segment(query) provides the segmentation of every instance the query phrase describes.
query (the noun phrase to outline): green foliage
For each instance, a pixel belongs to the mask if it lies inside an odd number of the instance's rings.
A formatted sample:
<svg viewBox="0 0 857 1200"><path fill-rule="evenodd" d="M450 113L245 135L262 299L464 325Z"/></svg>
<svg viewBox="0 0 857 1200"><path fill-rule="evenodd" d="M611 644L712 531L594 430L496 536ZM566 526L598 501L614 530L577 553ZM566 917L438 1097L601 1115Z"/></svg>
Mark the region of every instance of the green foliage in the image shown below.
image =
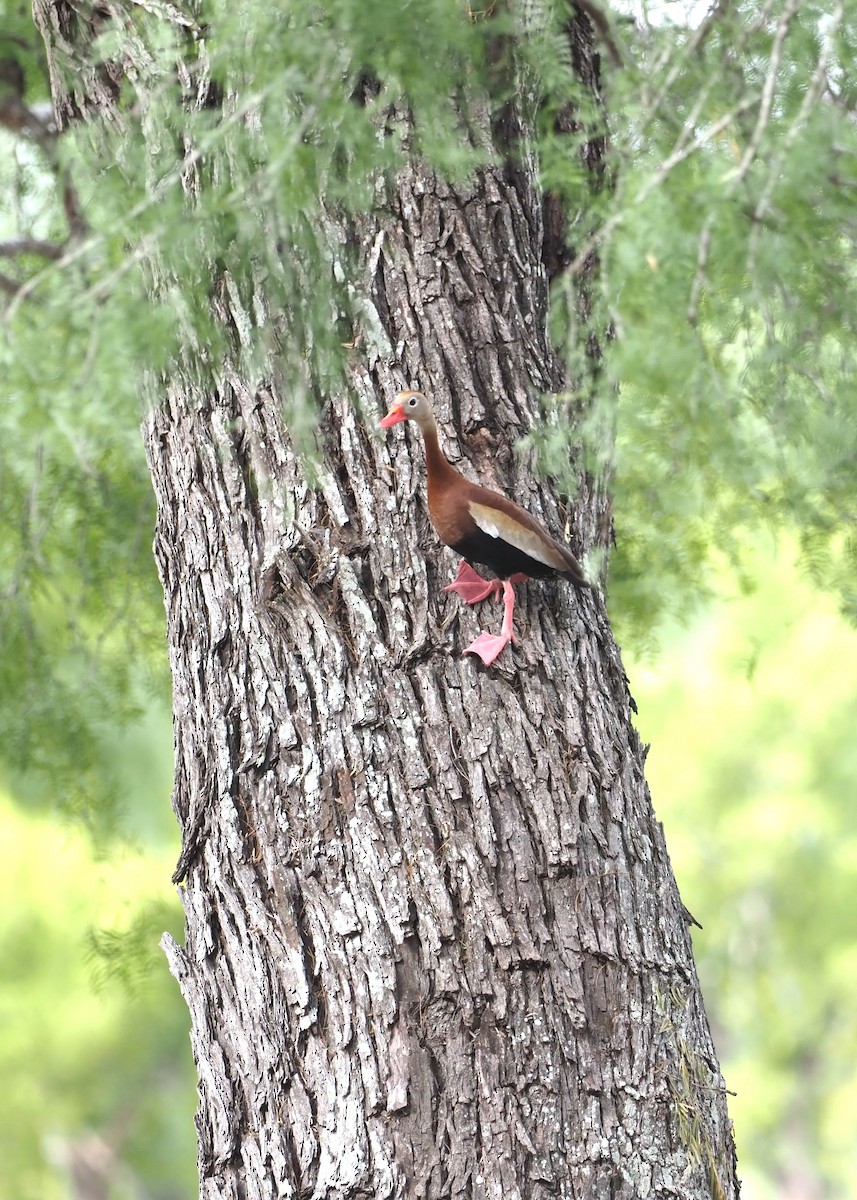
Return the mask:
<svg viewBox="0 0 857 1200"><path fill-rule="evenodd" d="M540 139L542 181L567 202L573 263L554 283L552 333L568 362L576 392L547 402L548 421L533 437L545 468L573 487L578 463L568 458L568 418L585 412L589 466L611 484L618 542L610 568L610 591L623 640L652 647L663 621L688 615L710 593L714 565L725 557L740 576L744 569L744 530L793 529L801 541L801 568L838 597L844 613L857 623L857 490L853 465L857 461L855 223L857 140L849 78L857 32L857 4L779 3L763 6L753 2L716 6L691 26L673 24L661 8L661 25L630 28L614 21L604 62L605 114L575 108L579 123L572 139L557 135L555 119L565 103L575 104L575 86L555 55L545 72ZM607 181L593 202L582 167L587 140L602 133L605 120L610 130ZM601 270L581 317L580 273L597 253ZM586 338L594 314L595 330L610 330L599 359Z"/></svg>
<svg viewBox="0 0 857 1200"><path fill-rule="evenodd" d="M842 91L857 30L857 6L851 3L831 13L827 4L773 5L764 16L756 3L714 9L697 30L665 26L627 43L628 65L609 78L616 191L609 214L594 239L602 254L604 301L617 334L608 354L593 429L616 422L616 447L593 446L594 456L614 475L618 544L611 571L611 591L628 641L644 642L662 614L684 612L707 592L718 556L746 566L745 530L789 528L799 532L802 568L838 595L844 612L857 622L854 540L857 529L857 413L853 384L857 363L855 227L857 136L850 102Z"/></svg>
<svg viewBox="0 0 857 1200"><path fill-rule="evenodd" d="M655 807L664 824L683 899L704 928L694 931L694 948L727 1085L738 1094L730 1103L747 1194L766 1200L804 1171L831 1200L852 1196L857 1170L857 1150L851 1135L857 1078L857 943L853 898L857 884L857 839L853 819L857 761L853 732L857 719L857 643L849 626L804 583L796 583L790 555L776 559L761 538L748 543L755 594L708 611L685 633L670 631L669 653L657 667L628 664L643 736L653 741L647 767Z"/></svg>
<svg viewBox="0 0 857 1200"><path fill-rule="evenodd" d="M0 744L7 780L15 781L16 789L75 810L103 827L114 807L114 784L105 773L100 723L130 718L139 710L131 679L139 679L141 660L164 672L157 653L163 645L161 603L151 557L153 505L137 424L139 410L132 367L122 360L122 342L109 312L91 329L76 311L64 284L48 276L39 291L44 297L18 314L1 349L8 401L0 410L0 593L0 641L5 649L0 662Z"/></svg>
<svg viewBox="0 0 857 1200"><path fill-rule="evenodd" d="M192 1113L194 1104L193 1070L188 1049L187 1012L162 957L149 966L130 997L106 980L99 962L87 965L86 930L93 927L118 931L151 925L154 938L144 937L145 957L150 958L164 926L179 934L182 915L173 895L163 890L175 855L171 846L157 854L123 854L108 867L94 858L83 834L14 808L0 795L0 828L3 844L16 847L0 882L0 947L5 985L0 993L0 1124L1 1200L60 1200L69 1193L70 1162L91 1147L106 1166L110 1196L118 1200L144 1195L160 1200L191 1194L195 1186ZM91 982L94 966L103 985L96 994Z"/></svg>
<svg viewBox="0 0 857 1200"><path fill-rule="evenodd" d="M409 156L427 155L445 174L463 176L482 155L468 141L467 121L459 103L464 79L480 66L482 40L476 24L443 0L403 6L393 0L341 0L322 6L255 6L251 21L244 9L210 0L197 23L175 27L172 38L161 16L140 11L133 33L118 24L107 25L97 44L102 59L134 63L124 85L121 126L86 125L75 132L80 158L102 167L90 181L85 208L97 236L121 271L133 246L154 266L148 283L168 308L180 311L181 338L169 352L216 382L223 354L234 353L248 377L258 380L273 337L288 373L284 394L290 428L301 431L314 404L314 392L342 377L342 342L352 340L361 309L346 248L334 225L339 211L357 214L388 206L389 183ZM211 310L212 293L230 314L235 338L228 343ZM413 128L389 116L395 109L413 113ZM454 84L438 88L431 62ZM175 59L184 59L180 87L175 78Z"/></svg>

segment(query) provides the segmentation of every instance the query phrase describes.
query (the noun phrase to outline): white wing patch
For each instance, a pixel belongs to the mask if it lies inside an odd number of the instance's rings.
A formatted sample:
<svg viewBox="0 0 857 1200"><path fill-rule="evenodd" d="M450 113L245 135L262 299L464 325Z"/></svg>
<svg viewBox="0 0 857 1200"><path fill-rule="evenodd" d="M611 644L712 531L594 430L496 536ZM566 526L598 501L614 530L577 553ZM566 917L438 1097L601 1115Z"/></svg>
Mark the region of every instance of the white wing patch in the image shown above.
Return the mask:
<svg viewBox="0 0 857 1200"><path fill-rule="evenodd" d="M568 571L568 566L558 552L553 549L543 538L500 510L470 500L468 504L469 511L476 525L485 533L494 538L499 538L547 566L562 572Z"/></svg>

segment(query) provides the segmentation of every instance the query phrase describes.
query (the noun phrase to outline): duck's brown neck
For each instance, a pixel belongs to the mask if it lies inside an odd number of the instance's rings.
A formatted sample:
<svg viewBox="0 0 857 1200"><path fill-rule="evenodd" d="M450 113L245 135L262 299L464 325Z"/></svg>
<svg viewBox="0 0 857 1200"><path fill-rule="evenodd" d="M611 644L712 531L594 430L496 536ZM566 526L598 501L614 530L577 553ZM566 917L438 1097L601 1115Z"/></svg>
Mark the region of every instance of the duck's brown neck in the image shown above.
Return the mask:
<svg viewBox="0 0 857 1200"><path fill-rule="evenodd" d="M432 421L424 426L421 430L425 448L428 483L430 489L447 484L459 477L459 473L449 464L440 448L436 424Z"/></svg>

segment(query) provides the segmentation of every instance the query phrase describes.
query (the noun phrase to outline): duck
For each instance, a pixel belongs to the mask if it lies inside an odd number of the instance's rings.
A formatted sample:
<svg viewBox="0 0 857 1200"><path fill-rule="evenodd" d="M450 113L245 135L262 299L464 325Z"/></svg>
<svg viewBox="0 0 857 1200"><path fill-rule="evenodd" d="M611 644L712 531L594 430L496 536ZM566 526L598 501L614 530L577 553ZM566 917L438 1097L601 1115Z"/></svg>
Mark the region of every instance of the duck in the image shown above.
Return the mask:
<svg viewBox="0 0 857 1200"><path fill-rule="evenodd" d="M469 606L502 592L504 607L502 629L496 636L483 631L463 652L478 656L486 666L491 666L510 643L518 642L514 630L515 584L531 579L565 578L580 590L592 587L580 564L566 544L553 536L540 521L503 494L468 480L450 464L440 447L436 420L429 399L421 391L399 391L379 425L387 430L402 422L413 419L420 431L425 449L429 516L440 540L461 558L456 577L443 591L457 593ZM475 571L474 564L488 569L496 578L487 581Z"/></svg>

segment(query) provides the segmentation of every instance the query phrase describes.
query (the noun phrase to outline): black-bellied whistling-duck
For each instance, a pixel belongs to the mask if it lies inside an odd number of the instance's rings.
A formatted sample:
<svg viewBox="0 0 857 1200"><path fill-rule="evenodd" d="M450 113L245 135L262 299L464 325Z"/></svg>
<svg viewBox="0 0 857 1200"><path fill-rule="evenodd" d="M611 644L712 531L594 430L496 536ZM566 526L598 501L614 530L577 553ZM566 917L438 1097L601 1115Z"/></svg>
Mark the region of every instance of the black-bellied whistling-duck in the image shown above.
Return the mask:
<svg viewBox="0 0 857 1200"><path fill-rule="evenodd" d="M475 653L489 666L509 642L516 639L513 630L514 594L513 583L528 579L567 576L578 588L590 587L578 562L566 546L554 538L540 522L503 495L468 481L447 461L440 448L434 415L426 397L418 391L399 392L381 423L384 429L413 418L421 430L426 452L429 515L441 540L463 558L455 580L443 590L456 592L470 605L502 590L504 598L504 620L499 637L483 632L463 653ZM483 580L470 566L474 562L487 567L500 578L492 581Z"/></svg>

